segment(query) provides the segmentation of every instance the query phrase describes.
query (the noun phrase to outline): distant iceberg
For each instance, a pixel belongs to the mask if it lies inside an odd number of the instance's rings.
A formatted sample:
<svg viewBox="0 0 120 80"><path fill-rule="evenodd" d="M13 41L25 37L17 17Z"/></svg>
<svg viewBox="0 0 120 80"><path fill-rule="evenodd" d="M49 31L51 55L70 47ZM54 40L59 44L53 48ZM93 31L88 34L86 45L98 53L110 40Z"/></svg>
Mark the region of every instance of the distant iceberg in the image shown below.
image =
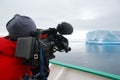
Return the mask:
<svg viewBox="0 0 120 80"><path fill-rule="evenodd" d="M86 36L86 43L100 44L120 44L120 31L114 31L100 30L95 30L97 31L92 31L87 33Z"/></svg>

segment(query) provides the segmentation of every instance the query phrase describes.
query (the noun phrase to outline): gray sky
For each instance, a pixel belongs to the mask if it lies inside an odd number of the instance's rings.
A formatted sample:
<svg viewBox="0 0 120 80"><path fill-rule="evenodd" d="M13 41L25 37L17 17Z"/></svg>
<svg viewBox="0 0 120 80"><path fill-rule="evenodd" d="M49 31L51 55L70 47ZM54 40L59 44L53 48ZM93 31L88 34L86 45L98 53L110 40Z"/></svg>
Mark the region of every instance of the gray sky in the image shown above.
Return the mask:
<svg viewBox="0 0 120 80"><path fill-rule="evenodd" d="M18 13L19 14L28 16L32 18L35 22L38 28L43 28L56 27L59 22L60 24L63 20L64 21L71 23L73 26L75 31L86 30L120 30L120 0L0 0L0 33L5 32L7 32L5 26L8 21L16 14Z"/></svg>

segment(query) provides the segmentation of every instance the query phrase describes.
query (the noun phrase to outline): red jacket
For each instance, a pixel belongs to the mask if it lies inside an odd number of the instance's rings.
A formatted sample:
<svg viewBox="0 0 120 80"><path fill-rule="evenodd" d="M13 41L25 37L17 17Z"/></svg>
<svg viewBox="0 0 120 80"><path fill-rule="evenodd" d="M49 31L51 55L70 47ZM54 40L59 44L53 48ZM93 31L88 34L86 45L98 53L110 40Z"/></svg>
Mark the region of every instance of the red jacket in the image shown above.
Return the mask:
<svg viewBox="0 0 120 80"><path fill-rule="evenodd" d="M15 55L16 42L8 40L6 37L2 37L4 38L0 38L0 80L20 80L25 73L28 73L30 75L31 74L30 69L30 67L23 64L24 60L19 58L16 58Z"/></svg>

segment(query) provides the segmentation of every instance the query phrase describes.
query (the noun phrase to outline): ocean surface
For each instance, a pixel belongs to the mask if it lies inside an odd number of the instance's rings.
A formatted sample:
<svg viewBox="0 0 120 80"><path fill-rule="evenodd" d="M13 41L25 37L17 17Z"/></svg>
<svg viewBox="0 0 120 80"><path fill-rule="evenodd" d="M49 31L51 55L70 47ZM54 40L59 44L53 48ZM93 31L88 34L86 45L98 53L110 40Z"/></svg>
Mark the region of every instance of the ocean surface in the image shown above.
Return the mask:
<svg viewBox="0 0 120 80"><path fill-rule="evenodd" d="M103 45L91 44L87 44L83 41L79 42L70 42L70 47L73 49L69 52L67 53L61 52L63 53L56 52L55 54L56 58L52 60L54 60L59 61L65 63L74 65L79 66L85 67L95 70L97 70L105 72L114 74L119 75L120 75L120 45Z"/></svg>

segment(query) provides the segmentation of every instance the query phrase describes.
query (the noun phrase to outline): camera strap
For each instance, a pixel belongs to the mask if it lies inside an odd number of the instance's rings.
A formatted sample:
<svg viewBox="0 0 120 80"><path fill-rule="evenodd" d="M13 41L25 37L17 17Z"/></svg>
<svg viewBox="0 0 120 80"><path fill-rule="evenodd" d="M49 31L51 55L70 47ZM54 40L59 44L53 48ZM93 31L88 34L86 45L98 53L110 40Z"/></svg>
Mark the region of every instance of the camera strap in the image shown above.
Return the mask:
<svg viewBox="0 0 120 80"><path fill-rule="evenodd" d="M42 47L40 47L40 63L41 63L40 67L40 71L42 80L45 80L44 71L44 60L42 51Z"/></svg>

